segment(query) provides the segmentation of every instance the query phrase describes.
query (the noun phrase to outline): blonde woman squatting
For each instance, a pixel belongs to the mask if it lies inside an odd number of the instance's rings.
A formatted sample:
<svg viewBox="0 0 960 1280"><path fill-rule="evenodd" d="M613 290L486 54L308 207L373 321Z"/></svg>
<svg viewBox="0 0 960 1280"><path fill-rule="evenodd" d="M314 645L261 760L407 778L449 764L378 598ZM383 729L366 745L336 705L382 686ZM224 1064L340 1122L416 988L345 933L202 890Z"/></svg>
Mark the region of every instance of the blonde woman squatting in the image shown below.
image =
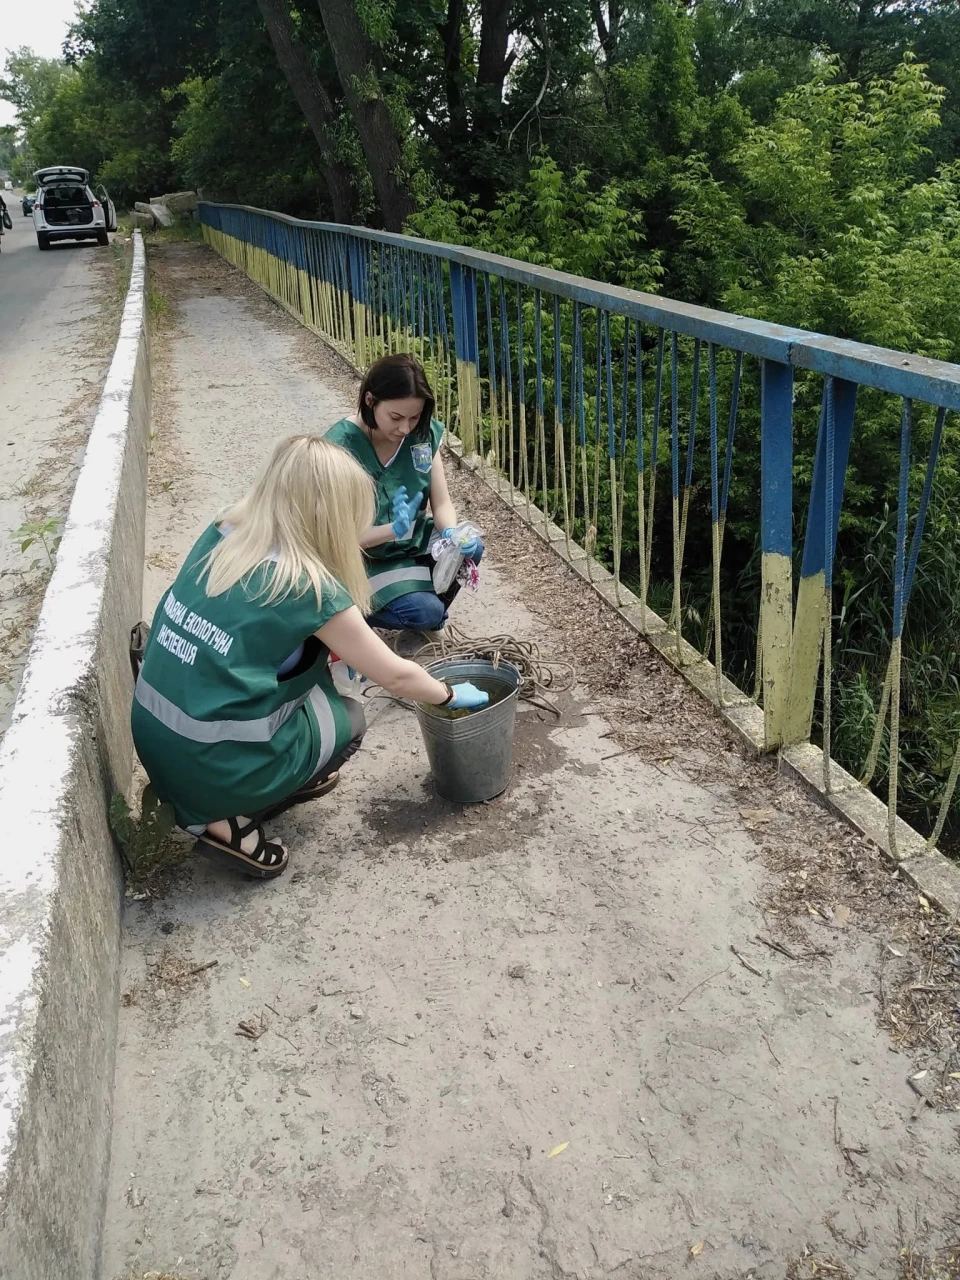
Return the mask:
<svg viewBox="0 0 960 1280"><path fill-rule="evenodd" d="M202 533L158 605L135 688L131 725L138 754L160 799L173 804L179 826L198 837L197 848L258 879L276 877L287 868L289 854L282 842L266 834L262 823L291 806L327 794L337 783L340 767L358 750L365 728L362 706L335 689L328 663L330 651L396 697L457 708L483 705L489 696L467 683L449 687L391 651L366 623L371 595L361 542L374 519L375 499L373 481L345 450L316 436L296 435L279 442L248 493Z"/></svg>

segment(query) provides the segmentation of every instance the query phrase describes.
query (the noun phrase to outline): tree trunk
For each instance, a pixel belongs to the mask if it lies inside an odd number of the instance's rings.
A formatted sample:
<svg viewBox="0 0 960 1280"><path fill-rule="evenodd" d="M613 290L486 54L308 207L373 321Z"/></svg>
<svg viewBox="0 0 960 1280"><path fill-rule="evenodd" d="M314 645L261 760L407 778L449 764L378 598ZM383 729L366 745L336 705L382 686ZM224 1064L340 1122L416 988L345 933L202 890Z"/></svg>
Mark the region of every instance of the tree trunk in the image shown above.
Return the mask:
<svg viewBox="0 0 960 1280"><path fill-rule="evenodd" d="M605 63L608 68L614 64L617 59L622 13L620 0L609 0L607 14L605 15L602 0L591 0L591 12L598 39L604 54Z"/></svg>
<svg viewBox="0 0 960 1280"><path fill-rule="evenodd" d="M599 43L604 53L606 63L609 67L612 60L613 50L612 32L606 21L601 0L591 0L591 11Z"/></svg>
<svg viewBox="0 0 960 1280"><path fill-rule="evenodd" d="M473 95L471 118L471 133L482 167L488 169L493 149L497 147L502 127L504 83L513 59L508 56L511 0L481 0L480 7L481 25L477 72ZM486 197L492 198L496 184L490 184L488 171Z"/></svg>
<svg viewBox="0 0 960 1280"><path fill-rule="evenodd" d="M481 33L478 60L477 85L487 87L491 104L498 113L502 105L504 83L509 66L507 55L511 0L481 0Z"/></svg>
<svg viewBox="0 0 960 1280"><path fill-rule="evenodd" d="M858 79L862 57L866 44L865 30L870 20L875 17L873 0L861 0L857 11L856 34L848 50L846 62L846 69L848 77L852 80Z"/></svg>
<svg viewBox="0 0 960 1280"><path fill-rule="evenodd" d="M335 113L329 96L311 64L307 50L295 33L286 0L257 0L280 67L317 142L321 153L324 177L330 197L335 221L347 224L352 223L355 206L354 188L349 168L337 158L335 140L331 131Z"/></svg>
<svg viewBox="0 0 960 1280"><path fill-rule="evenodd" d="M444 77L451 131L454 139L460 142L465 140L467 133L467 123L462 80L462 28L464 8L464 0L448 0L446 21L437 28L444 43Z"/></svg>
<svg viewBox="0 0 960 1280"><path fill-rule="evenodd" d="M361 24L352 0L317 0L345 97L358 131L386 229L400 232L407 216L413 211L414 201L400 174L401 160L401 143L380 93L373 62L371 45Z"/></svg>

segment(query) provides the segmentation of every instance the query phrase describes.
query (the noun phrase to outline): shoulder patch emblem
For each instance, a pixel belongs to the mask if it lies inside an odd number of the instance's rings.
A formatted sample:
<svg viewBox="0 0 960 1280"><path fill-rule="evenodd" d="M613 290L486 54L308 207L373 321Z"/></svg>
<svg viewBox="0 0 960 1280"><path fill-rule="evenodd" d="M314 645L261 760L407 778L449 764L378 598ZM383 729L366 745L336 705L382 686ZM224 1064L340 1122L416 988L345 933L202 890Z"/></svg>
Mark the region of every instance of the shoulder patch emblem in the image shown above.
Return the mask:
<svg viewBox="0 0 960 1280"><path fill-rule="evenodd" d="M422 473L428 473L432 467L433 455L430 444L425 443L411 445L411 453L413 464L417 472Z"/></svg>

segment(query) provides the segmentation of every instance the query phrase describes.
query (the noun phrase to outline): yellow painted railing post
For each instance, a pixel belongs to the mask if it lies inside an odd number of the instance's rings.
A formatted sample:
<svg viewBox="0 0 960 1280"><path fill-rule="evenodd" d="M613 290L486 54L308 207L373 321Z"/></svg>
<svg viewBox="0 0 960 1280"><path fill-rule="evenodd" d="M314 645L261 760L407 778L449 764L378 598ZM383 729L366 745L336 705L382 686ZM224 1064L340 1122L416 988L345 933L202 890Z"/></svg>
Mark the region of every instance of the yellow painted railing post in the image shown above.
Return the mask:
<svg viewBox="0 0 960 1280"><path fill-rule="evenodd" d="M354 357L356 366L361 369L365 369L368 363L367 352L367 337L366 333L367 319L367 308L363 302L355 300L353 306L354 332Z"/></svg>
<svg viewBox="0 0 960 1280"><path fill-rule="evenodd" d="M762 575L760 620L762 636L764 735L767 751L782 744L789 698L792 632L792 491L793 435L792 411L793 371L790 365L766 359L762 361L761 384L761 529Z"/></svg>
<svg viewBox="0 0 960 1280"><path fill-rule="evenodd" d="M851 440L857 389L856 384L840 379L827 379L825 383L795 616L791 655L790 690L783 735L785 745L809 741L812 724L826 615L830 600L826 584L825 569L835 547ZM827 480L831 472L833 482L828 501Z"/></svg>

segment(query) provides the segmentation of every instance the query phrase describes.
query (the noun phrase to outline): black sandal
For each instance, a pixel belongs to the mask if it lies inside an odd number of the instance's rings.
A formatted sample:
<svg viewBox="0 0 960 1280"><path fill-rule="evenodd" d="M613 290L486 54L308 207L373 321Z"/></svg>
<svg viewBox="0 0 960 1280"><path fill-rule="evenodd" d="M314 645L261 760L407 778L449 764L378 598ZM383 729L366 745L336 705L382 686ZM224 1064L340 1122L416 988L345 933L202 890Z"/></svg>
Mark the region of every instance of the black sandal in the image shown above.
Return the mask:
<svg viewBox="0 0 960 1280"><path fill-rule="evenodd" d="M228 818L232 837L228 844L206 832L197 842L195 850L214 854L217 858L237 870L242 869L252 877L266 879L277 877L287 869L289 854L278 842L268 841L259 822L252 820L242 827L236 818ZM258 832L257 846L253 853L248 853L242 849L242 841L253 832Z"/></svg>
<svg viewBox="0 0 960 1280"><path fill-rule="evenodd" d="M294 806L320 798L330 792L337 786L340 779L339 771L335 771L326 777L315 782L310 782L268 809L257 813L257 819L268 819L276 816Z"/></svg>

